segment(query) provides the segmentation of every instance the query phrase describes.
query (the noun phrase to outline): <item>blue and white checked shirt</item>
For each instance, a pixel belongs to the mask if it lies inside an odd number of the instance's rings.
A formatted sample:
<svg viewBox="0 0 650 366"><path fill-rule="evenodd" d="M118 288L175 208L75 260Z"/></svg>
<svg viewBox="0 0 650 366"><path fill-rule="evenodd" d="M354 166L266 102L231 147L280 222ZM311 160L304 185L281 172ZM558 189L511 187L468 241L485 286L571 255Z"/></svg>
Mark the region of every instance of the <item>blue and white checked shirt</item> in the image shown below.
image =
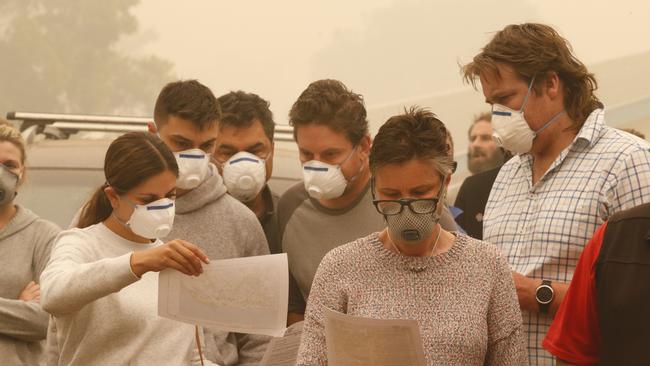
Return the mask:
<svg viewBox="0 0 650 366"><path fill-rule="evenodd" d="M545 279L566 283L570 282L582 250L598 226L615 213L650 201L650 145L644 141L605 125L603 110L598 109L592 112L571 145L564 150L537 184L532 185L532 171L533 157L529 154L515 156L503 166L494 184L486 207L484 225L484 239L498 246L506 256L513 270L532 278ZM524 312L524 326L527 331L530 365L554 365L553 357L542 348L541 344L552 320L550 316Z"/></svg>

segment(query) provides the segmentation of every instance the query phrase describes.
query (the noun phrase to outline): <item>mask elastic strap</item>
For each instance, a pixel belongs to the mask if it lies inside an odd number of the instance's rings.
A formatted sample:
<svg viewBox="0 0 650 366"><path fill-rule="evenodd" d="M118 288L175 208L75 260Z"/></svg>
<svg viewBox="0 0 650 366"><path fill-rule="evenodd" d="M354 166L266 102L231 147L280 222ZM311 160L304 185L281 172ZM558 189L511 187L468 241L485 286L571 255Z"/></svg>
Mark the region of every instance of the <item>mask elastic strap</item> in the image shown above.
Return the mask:
<svg viewBox="0 0 650 366"><path fill-rule="evenodd" d="M130 225L129 227L128 222L129 221L125 222L115 215L114 210L111 214L115 219L116 221L126 228L130 230L131 230Z"/></svg>
<svg viewBox="0 0 650 366"><path fill-rule="evenodd" d="M535 81L536 75L534 75L529 85L527 93L525 97L522 105L520 109L519 110L520 113L523 113L523 109L524 110L526 105L531 91Z"/></svg>
<svg viewBox="0 0 650 366"><path fill-rule="evenodd" d="M357 144L352 150L351 152L341 163L337 164L339 168L349 160L352 156L356 150L358 146Z"/></svg>
<svg viewBox="0 0 650 366"><path fill-rule="evenodd" d="M546 124L536 131L534 133L536 138L537 134L538 135L548 127L560 117L566 111L562 110L552 117Z"/></svg>
<svg viewBox="0 0 650 366"><path fill-rule="evenodd" d="M352 177L349 179L348 184L355 181L360 175L363 170L364 166L364 164L361 164L360 168L356 174Z"/></svg>
<svg viewBox="0 0 650 366"><path fill-rule="evenodd" d="M363 170L364 164L361 164L361 165L359 169L355 175L348 180L347 179L347 184L349 184L355 181ZM351 157L352 156L359 145L356 145L346 159L337 165L339 169L340 170L341 170L341 166L347 162Z"/></svg>
<svg viewBox="0 0 650 366"><path fill-rule="evenodd" d="M126 221L126 222L122 220L115 215L114 210L113 210L111 214L116 220L126 228L130 229L128 223L130 220L130 219ZM128 198L124 196L124 200L136 210L138 205L133 202Z"/></svg>

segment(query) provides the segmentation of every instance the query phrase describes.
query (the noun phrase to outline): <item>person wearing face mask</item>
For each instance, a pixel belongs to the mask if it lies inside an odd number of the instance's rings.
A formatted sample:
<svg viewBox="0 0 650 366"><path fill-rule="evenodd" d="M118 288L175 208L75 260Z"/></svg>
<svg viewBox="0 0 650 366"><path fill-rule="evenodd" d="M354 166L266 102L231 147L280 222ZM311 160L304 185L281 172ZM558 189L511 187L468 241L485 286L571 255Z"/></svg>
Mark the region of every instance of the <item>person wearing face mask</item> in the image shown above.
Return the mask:
<svg viewBox="0 0 650 366"><path fill-rule="evenodd" d="M583 249L598 227L613 214L650 201L650 148L647 143L605 125L604 106L594 93L597 87L596 79L572 53L568 42L550 26L528 23L508 26L496 33L493 38L471 62L463 67L465 80L474 84L479 80L487 103L492 104L492 122L496 141L517 155L502 167L493 185L485 211L483 237L501 249L511 265L528 338L530 365L554 365L555 359L542 348L542 341L568 287Z"/></svg>
<svg viewBox="0 0 650 366"><path fill-rule="evenodd" d="M483 219L488 198L492 187L502 165L513 156L508 151L497 145L492 136L493 132L491 120L491 111L479 115L475 118L468 132L469 142L467 157L469 171L473 174L465 179L459 189L454 205L462 211L456 218L457 223L471 236L478 239L483 239Z"/></svg>
<svg viewBox="0 0 650 366"><path fill-rule="evenodd" d="M41 365L42 361L49 317L39 304L41 291L39 278L49 259L52 246L59 229L55 224L40 218L25 207L14 202L20 188L25 179L25 143L20 133L5 121L0 127L0 266L1 270L0 274L0 358L5 366L32 366Z"/></svg>
<svg viewBox="0 0 650 366"><path fill-rule="evenodd" d="M263 228L269 246L269 250L273 254L282 252L277 224L276 209L279 196L272 192L267 183L272 174L274 145L273 139L275 126L269 102L254 94L241 91L233 91L219 97L218 100L222 111L214 156L223 178L229 194L243 203L254 212Z"/></svg>
<svg viewBox="0 0 650 366"><path fill-rule="evenodd" d="M374 140L370 154L375 214L385 222L381 230L334 249L324 257L318 268L308 302L297 365L327 365L324 317L326 309L368 318L387 319L409 319L418 321L427 365L523 365L527 360L521 317L514 285L507 262L496 247L461 234L447 231L439 223L452 166L446 141L447 129L430 111L414 107L403 114L391 117L380 129Z"/></svg>
<svg viewBox="0 0 650 366"><path fill-rule="evenodd" d="M473 174L477 174L495 169L500 167L513 156L501 146L497 145L493 137L492 112L484 112L475 117L468 132L469 143L467 155L468 155L468 170Z"/></svg>
<svg viewBox="0 0 650 366"><path fill-rule="evenodd" d="M368 167L368 158L371 142L362 96L351 91L338 80L320 80L312 83L301 94L290 110L289 116L303 169L303 181L288 189L279 200L277 214L283 251L288 255L290 278L288 323L292 324L302 320L313 279L320 261L328 251L351 240L378 230L383 226L382 220L373 214L369 185L370 175Z"/></svg>
<svg viewBox="0 0 650 366"><path fill-rule="evenodd" d="M194 326L159 317L157 311L158 272L165 269L174 269L187 275L198 276L202 271L202 263L210 263L205 253L195 245L182 240L161 241L162 237L168 235L174 223L177 169L176 158L157 136L143 132L133 132L121 136L112 142L106 153L104 168L106 183L99 187L82 209L77 228L61 232L55 242L50 261L41 275L41 300L43 309L52 314L56 329L57 364L72 365L116 365L128 363L166 365L200 365L201 361L195 338L198 333Z"/></svg>
<svg viewBox="0 0 650 366"><path fill-rule="evenodd" d="M220 105L211 90L194 79L169 83L161 90L154 107L155 126L150 126L151 132L156 132L174 154L179 167L179 174L174 227L164 240L180 239L192 242L204 251L210 259L225 259L269 254L269 249L264 232L255 214L242 203L227 193L227 187L216 166L210 161L215 152L219 131L219 121L222 116ZM206 328L206 356L208 360L223 366L239 366L258 365L270 340L269 336L235 333Z"/></svg>
<svg viewBox="0 0 650 366"><path fill-rule="evenodd" d="M371 142L365 108L362 96L353 92L339 81L326 79L313 82L302 93L292 107L289 114L289 122L292 126L303 169L303 181L290 188L279 200L277 213L283 251L288 254L290 274L289 325L302 320L314 275L320 261L329 250L359 237L381 229L384 223L374 214L371 206L370 177L368 158ZM445 222L454 225L450 230L455 230L456 226L449 210L444 209Z"/></svg>

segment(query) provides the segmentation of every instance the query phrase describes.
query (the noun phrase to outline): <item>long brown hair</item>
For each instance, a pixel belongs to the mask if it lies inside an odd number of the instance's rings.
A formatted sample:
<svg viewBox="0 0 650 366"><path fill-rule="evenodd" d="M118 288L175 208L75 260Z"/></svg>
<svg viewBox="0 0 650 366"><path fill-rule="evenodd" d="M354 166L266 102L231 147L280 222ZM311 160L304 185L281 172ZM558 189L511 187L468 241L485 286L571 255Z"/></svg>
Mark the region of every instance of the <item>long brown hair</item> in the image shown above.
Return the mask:
<svg viewBox="0 0 650 366"><path fill-rule="evenodd" d="M174 155L162 141L153 134L145 132L130 132L119 137L110 144L106 153L104 165L105 183L97 189L83 208L77 226L83 228L102 222L112 214L112 206L104 191L107 186L111 186L117 193L124 193L139 185L151 177L166 171L171 171L178 177L178 167Z"/></svg>
<svg viewBox="0 0 650 366"><path fill-rule="evenodd" d="M481 75L487 72L492 72L499 76L497 67L499 63L511 66L520 79L528 83L536 76L533 89L538 94L549 72L556 72L563 83L564 93L564 106L568 115L572 121L572 128L575 132L580 130L590 113L597 108L603 108L603 103L596 97L597 82L594 76L581 61L576 58L568 41L550 26L542 24L528 23L517 25L508 25L502 30L496 33L494 37L470 63L462 67L462 72L465 80L475 86Z"/></svg>

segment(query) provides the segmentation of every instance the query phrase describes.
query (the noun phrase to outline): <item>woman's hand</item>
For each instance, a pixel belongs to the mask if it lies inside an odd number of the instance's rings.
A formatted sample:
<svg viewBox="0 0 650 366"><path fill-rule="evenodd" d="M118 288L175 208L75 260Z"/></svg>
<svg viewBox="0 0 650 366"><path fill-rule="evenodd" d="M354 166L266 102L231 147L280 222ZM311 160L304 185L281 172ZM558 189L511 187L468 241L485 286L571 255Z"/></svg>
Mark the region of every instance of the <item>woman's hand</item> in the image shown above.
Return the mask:
<svg viewBox="0 0 650 366"><path fill-rule="evenodd" d="M173 240L160 246L146 250L134 252L131 257L131 268L134 274L140 277L145 273L150 271L157 272L169 268L174 269L188 275L197 276L203 272L202 266L202 262L208 264L209 260L203 251L195 245L182 240Z"/></svg>
<svg viewBox="0 0 650 366"><path fill-rule="evenodd" d="M33 281L30 281L22 291L18 298L19 300L26 301L33 301L31 300L39 301L40 299L40 286Z"/></svg>

